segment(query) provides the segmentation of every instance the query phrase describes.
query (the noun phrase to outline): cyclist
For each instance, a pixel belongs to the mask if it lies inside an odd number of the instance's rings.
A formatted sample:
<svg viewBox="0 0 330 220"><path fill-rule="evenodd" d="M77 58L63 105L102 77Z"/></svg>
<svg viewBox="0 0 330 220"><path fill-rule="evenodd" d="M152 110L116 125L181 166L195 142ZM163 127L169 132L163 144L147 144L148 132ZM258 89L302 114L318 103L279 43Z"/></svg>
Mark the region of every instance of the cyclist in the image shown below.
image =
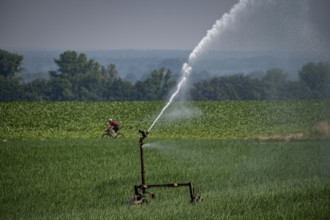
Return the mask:
<svg viewBox="0 0 330 220"><path fill-rule="evenodd" d="M108 123L108 128L104 130L106 131L109 132L111 132L112 136L115 137L117 136L117 133L120 128L120 127L119 123L111 118L109 118Z"/></svg>

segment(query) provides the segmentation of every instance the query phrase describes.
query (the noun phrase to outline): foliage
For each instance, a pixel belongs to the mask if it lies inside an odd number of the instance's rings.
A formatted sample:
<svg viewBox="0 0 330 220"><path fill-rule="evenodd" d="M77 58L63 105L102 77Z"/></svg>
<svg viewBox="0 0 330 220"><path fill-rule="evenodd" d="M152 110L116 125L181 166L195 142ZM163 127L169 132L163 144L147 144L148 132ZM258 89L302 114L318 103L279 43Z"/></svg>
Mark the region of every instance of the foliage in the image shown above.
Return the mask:
<svg viewBox="0 0 330 220"><path fill-rule="evenodd" d="M21 63L23 59L23 56L13 53L8 53L10 52L4 50L0 50L0 101L16 101L25 100L24 87L20 78L15 75L22 69L21 67Z"/></svg>
<svg viewBox="0 0 330 220"><path fill-rule="evenodd" d="M264 96L268 99L285 99L288 95L289 94L285 94L285 91L288 83L287 82L287 74L284 73L283 70L279 69L271 69L266 72L265 76L261 80L265 88L264 90L265 92Z"/></svg>
<svg viewBox="0 0 330 220"><path fill-rule="evenodd" d="M9 53L9 52L4 50L0 50L0 76L2 76L6 79L10 79L14 78L16 73L18 73L21 69L21 63L23 59L23 56L13 53Z"/></svg>
<svg viewBox="0 0 330 220"><path fill-rule="evenodd" d="M194 84L194 87L191 92L194 100L275 100L298 99L330 99L330 68L328 64L324 63L314 64L316 63L308 63L302 67L302 69L299 73L299 81L291 81L287 80L287 75L283 70L276 68L268 70L261 79L255 78L251 76L237 75L214 77Z"/></svg>
<svg viewBox="0 0 330 220"><path fill-rule="evenodd" d="M241 75L232 75L234 76L229 76L215 77L201 81L201 82L196 83L191 93L195 100L250 100L261 99L265 97L262 93L261 83L255 79L251 79L247 76Z"/></svg>
<svg viewBox="0 0 330 220"><path fill-rule="evenodd" d="M154 70L146 80L142 82L137 82L135 87L136 87L137 94L139 94L139 96L135 98L138 100L163 100L168 96L168 92L174 87L176 82L175 81L172 77L172 72L168 69L162 68L158 70Z"/></svg>
<svg viewBox="0 0 330 220"><path fill-rule="evenodd" d="M114 63L106 66L102 66L92 59L90 59L83 53L78 53L74 51L66 51L59 55L59 59L53 59L58 68L56 71L49 71L50 76L49 80L38 80L23 83L18 78L14 77L15 73L20 70L20 67L23 56L0 50L0 101L131 101L164 100L169 96L169 92L175 87L176 80L170 69L162 68L153 70L144 81L138 81L134 84L121 78ZM253 76L256 74L246 75L241 74L207 77L208 73L204 71L199 74L200 81L193 81L195 84L190 88L191 99L196 100L275 100L298 99L330 99L330 66L326 63L308 63L299 71L299 81L289 81L284 70L278 68L274 68L266 71L260 79Z"/></svg>
<svg viewBox="0 0 330 220"><path fill-rule="evenodd" d="M295 218L329 219L329 140L320 138L291 141L274 141L262 142L253 140L255 136L300 132L306 132L320 121L330 121L330 101L233 101L177 102L173 103L151 132L145 142L145 156L146 180L148 184L192 182L197 194L204 197L204 203L191 205L188 190L181 188L167 189L163 188L155 189L156 198L141 206L128 206L126 202L134 196L133 186L140 183L140 167L137 129L146 129L163 106L164 102L20 102L0 103L0 186L1 190L0 219L24 218L29 219L75 219L79 218L98 219L198 219L246 219ZM120 122L126 138L107 140L100 138L109 116Z"/></svg>
<svg viewBox="0 0 330 220"><path fill-rule="evenodd" d="M106 80L106 74L101 74L101 69L99 64L93 60L88 60L84 53L78 54L74 51L67 51L61 54L60 53L60 58L54 60L58 67L58 71L50 71L51 78L50 85L51 90L50 92L54 97L50 100L98 100L98 90L101 80Z"/></svg>
<svg viewBox="0 0 330 220"><path fill-rule="evenodd" d="M200 138L230 139L237 138L253 138L262 135L272 135L294 133L308 133L309 129L321 121L330 121L330 101L207 101L205 102L174 102L156 124L151 132L155 137ZM0 123L0 139L34 139L78 137L85 138L100 137L103 130L107 125L107 118L111 117L119 121L122 126L123 132L127 137L136 136L138 129L147 130L163 106L164 102L14 102L12 103L0 103L0 115L2 119Z"/></svg>
<svg viewBox="0 0 330 220"><path fill-rule="evenodd" d="M24 100L22 96L23 96L23 89L21 83L19 79L13 79L9 80L0 75L0 100L3 101L17 101Z"/></svg>
<svg viewBox="0 0 330 220"><path fill-rule="evenodd" d="M322 99L323 98L330 98L330 68L329 64L321 63L309 63L305 65L304 65L302 69L299 73L299 76L301 80L307 87L311 93L312 98Z"/></svg>

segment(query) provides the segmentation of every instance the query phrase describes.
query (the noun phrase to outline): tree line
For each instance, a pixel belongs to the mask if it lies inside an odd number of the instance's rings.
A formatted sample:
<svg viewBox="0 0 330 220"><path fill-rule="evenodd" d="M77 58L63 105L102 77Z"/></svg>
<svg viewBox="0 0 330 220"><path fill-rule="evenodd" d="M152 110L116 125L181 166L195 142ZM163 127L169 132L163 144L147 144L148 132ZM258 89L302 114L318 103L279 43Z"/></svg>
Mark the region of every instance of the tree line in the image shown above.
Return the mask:
<svg viewBox="0 0 330 220"><path fill-rule="evenodd" d="M66 51L61 54L54 61L57 66L57 71L49 71L49 79L38 79L31 82L25 82L17 75L22 69L23 56L15 53L11 53L4 50L0 50L0 101L129 101L134 100L138 101L155 100L163 100L167 98L170 92L175 86L179 78L174 75L170 69L164 68L153 70L146 79L132 83L121 78L114 64L103 66L94 60L89 58L83 53L78 53L75 51ZM277 68L271 69L263 73L261 77L256 77L252 74L248 75L240 74L222 76L216 76L194 83L190 90L190 96L192 100L256 100L279 99L330 99L330 67L328 63L317 63L311 62L304 65L298 73L299 78L295 81L290 81L284 70Z"/></svg>

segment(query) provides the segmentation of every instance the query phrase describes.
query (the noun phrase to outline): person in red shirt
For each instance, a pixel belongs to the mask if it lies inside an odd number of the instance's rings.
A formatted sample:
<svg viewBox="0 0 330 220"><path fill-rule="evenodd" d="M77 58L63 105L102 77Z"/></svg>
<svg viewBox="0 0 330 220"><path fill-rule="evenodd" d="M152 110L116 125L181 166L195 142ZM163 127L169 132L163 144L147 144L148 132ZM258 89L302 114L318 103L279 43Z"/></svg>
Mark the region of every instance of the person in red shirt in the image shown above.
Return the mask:
<svg viewBox="0 0 330 220"><path fill-rule="evenodd" d="M120 127L119 123L114 120L110 118L108 121L108 128L105 130L111 132L114 137L116 136L118 131L120 128Z"/></svg>

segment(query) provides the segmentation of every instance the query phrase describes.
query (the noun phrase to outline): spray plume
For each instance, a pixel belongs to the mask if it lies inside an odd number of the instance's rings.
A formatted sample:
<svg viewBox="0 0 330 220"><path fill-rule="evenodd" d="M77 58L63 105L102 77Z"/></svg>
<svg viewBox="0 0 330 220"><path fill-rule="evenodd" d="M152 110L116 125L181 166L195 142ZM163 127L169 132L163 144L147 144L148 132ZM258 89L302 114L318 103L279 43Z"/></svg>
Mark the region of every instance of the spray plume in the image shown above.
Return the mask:
<svg viewBox="0 0 330 220"><path fill-rule="evenodd" d="M185 82L190 75L192 71L192 65L194 64L198 57L200 57L203 52L207 49L214 38L219 38L219 34L225 31L229 26L234 25L236 18L237 14L238 14L247 7L249 3L253 2L255 0L240 0L229 12L224 14L220 19L216 21L212 28L208 30L206 35L198 44L193 50L189 56L188 62L183 64L181 72L182 76L179 82L175 91L171 96L167 103L153 122L149 128L148 133L151 130L167 108L168 108L175 98L180 91Z"/></svg>
<svg viewBox="0 0 330 220"><path fill-rule="evenodd" d="M205 49L209 47L211 43L215 38L218 39L220 34L225 32L228 28L233 28L234 25L238 14L245 10L248 6L254 2L254 0L240 0L237 4L233 6L231 10L227 13L224 14L220 19L216 21L212 28L208 30L206 35L199 43L194 49L189 56L188 64L193 64L197 59L205 50Z"/></svg>
<svg viewBox="0 0 330 220"><path fill-rule="evenodd" d="M181 88L183 83L185 82L186 78L187 77L183 77L179 83L176 90L171 96L169 100L162 110L161 111L150 127L148 130L149 133L150 131L161 116L163 113L168 107L172 102L176 96L179 92Z"/></svg>

